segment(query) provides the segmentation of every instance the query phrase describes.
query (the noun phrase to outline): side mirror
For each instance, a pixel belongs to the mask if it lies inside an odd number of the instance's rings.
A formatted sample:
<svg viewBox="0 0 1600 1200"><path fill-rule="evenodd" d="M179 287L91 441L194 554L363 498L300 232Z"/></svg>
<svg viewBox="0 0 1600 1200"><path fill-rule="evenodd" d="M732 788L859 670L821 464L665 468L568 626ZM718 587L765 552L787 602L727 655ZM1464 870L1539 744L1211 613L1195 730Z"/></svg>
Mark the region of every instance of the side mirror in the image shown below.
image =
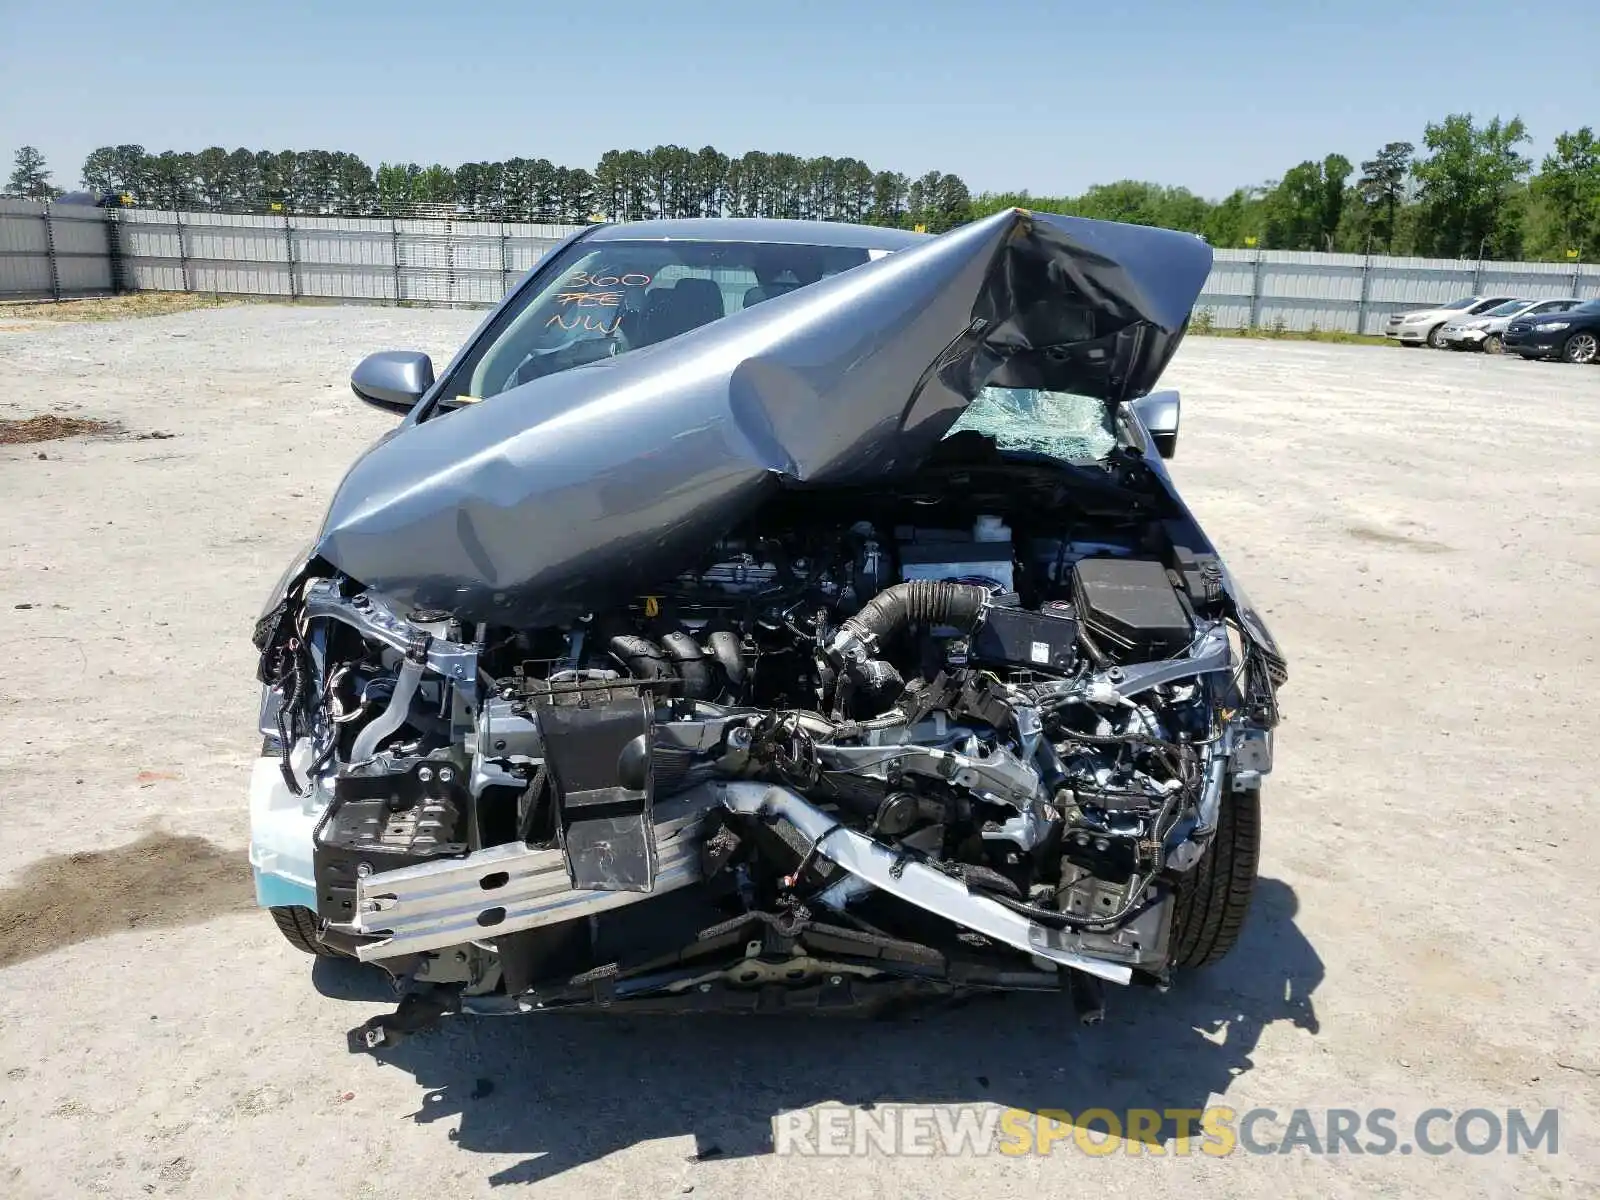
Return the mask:
<svg viewBox="0 0 1600 1200"><path fill-rule="evenodd" d="M1163 458L1171 458L1175 454L1179 428L1181 403L1178 390L1168 389L1146 394L1131 401L1131 408L1150 435L1158 453Z"/></svg>
<svg viewBox="0 0 1600 1200"><path fill-rule="evenodd" d="M385 351L368 355L353 370L350 380L352 390L362 400L375 406L402 413L408 412L433 384L435 379L432 362L427 354L415 351Z"/></svg>

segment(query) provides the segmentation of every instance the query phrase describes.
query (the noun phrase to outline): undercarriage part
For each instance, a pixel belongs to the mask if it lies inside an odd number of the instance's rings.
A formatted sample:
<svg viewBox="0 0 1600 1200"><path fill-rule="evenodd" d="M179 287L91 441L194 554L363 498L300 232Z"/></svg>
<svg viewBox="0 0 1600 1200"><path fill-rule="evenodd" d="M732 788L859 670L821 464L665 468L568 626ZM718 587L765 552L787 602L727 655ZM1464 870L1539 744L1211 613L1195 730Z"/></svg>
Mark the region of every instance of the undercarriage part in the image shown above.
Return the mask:
<svg viewBox="0 0 1600 1200"><path fill-rule="evenodd" d="M1073 971L1068 973L1068 985L1074 1007L1082 1024L1095 1026L1103 1021L1105 1014L1105 998L1103 986L1098 978L1080 971Z"/></svg>
<svg viewBox="0 0 1600 1200"><path fill-rule="evenodd" d="M558 825L573 888L649 892L654 885L657 866L652 816L653 787L652 774L654 708L649 695L638 687L620 686L553 691L535 699L535 709L543 736L547 770L555 795Z"/></svg>
<svg viewBox="0 0 1600 1200"><path fill-rule="evenodd" d="M457 753L447 750L428 756L409 758L377 757L354 764L333 783L334 795L314 833L312 852L319 913L330 922L347 923L357 910L356 883L361 876L466 854L464 826L468 798L465 767Z"/></svg>
<svg viewBox="0 0 1600 1200"><path fill-rule="evenodd" d="M431 1029L443 1016L460 1011L460 991L446 987L435 987L410 993L403 997L394 1013L371 1018L349 1034L349 1048L354 1053L367 1053L390 1047L410 1036Z"/></svg>
<svg viewBox="0 0 1600 1200"><path fill-rule="evenodd" d="M358 943L356 957L368 961L457 946L482 938L574 920L645 899L643 892L577 890L571 886L566 858L559 848L537 849L518 842L488 848L463 857L362 876L356 879L356 910L348 932L382 940ZM697 805L676 797L657 806L653 838L657 852L653 897L687 886L700 879L698 831L708 802L703 796Z"/></svg>
<svg viewBox="0 0 1600 1200"><path fill-rule="evenodd" d="M757 784L716 784L722 803L732 811L752 816L767 814L782 816L812 841L815 851L879 890L934 913L986 937L1061 966L1075 968L1117 983L1128 983L1132 972L1126 966L1095 960L1060 945L1045 928L987 898L972 893L962 881L919 862L910 862L884 845L843 826L788 789Z"/></svg>

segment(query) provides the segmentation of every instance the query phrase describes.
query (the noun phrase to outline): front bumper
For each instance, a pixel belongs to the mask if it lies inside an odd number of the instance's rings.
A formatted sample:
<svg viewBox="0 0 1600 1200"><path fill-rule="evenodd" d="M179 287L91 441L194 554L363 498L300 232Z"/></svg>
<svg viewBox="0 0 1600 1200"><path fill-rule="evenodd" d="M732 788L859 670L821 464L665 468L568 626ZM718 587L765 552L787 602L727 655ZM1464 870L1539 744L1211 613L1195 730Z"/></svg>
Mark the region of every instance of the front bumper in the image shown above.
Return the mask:
<svg viewBox="0 0 1600 1200"><path fill-rule="evenodd" d="M301 906L316 912L317 898L313 860L313 833L325 806L314 791L303 797L294 795L284 783L278 757L260 757L253 764L249 788L250 845L249 854L257 902L261 907Z"/></svg>
<svg viewBox="0 0 1600 1200"><path fill-rule="evenodd" d="M1459 349L1480 349L1489 334L1484 329L1447 327L1441 332L1441 340L1449 347Z"/></svg>
<svg viewBox="0 0 1600 1200"><path fill-rule="evenodd" d="M1558 353L1563 343L1559 333L1546 334L1535 332L1527 332L1513 333L1509 332L1503 338L1504 346L1507 352L1514 353L1530 358L1553 357Z"/></svg>
<svg viewBox="0 0 1600 1200"><path fill-rule="evenodd" d="M1413 342L1420 343L1425 341L1430 327L1426 325L1391 325L1386 331L1386 336L1401 342Z"/></svg>

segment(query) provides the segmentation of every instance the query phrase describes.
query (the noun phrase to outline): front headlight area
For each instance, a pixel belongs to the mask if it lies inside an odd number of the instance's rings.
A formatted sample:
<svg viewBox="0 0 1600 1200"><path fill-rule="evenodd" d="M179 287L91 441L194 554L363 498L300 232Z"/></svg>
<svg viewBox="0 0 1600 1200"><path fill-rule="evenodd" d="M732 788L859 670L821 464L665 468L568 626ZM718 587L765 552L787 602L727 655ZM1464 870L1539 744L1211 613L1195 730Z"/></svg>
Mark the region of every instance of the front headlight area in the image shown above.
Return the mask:
<svg viewBox="0 0 1600 1200"><path fill-rule="evenodd" d="M251 859L258 903L265 907L300 904L336 926L356 916L355 881L359 874L407 866L465 850L470 762L465 750L473 735L479 706L477 652L469 631L443 613L416 610L402 614L387 599L342 579L309 575L294 580L257 628L262 693L259 720L263 741L251 782ZM511 813L526 781L506 791Z"/></svg>

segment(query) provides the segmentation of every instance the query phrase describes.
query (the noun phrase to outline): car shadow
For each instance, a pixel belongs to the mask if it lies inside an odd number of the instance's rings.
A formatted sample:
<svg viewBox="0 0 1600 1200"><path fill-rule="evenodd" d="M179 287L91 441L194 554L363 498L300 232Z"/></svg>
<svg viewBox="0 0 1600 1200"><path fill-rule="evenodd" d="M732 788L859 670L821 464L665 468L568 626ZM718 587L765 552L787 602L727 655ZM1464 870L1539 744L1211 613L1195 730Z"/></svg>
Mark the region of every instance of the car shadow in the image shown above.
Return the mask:
<svg viewBox="0 0 1600 1200"><path fill-rule="evenodd" d="M992 1104L1038 1113L1043 1110L1201 1109L1253 1066L1252 1053L1265 1026L1284 1020L1314 1036L1319 1029L1311 996L1323 978L1322 961L1295 924L1296 896L1284 882L1263 877L1239 945L1220 965L1180 976L1170 991L1108 988L1108 1017L1095 1028L1080 1025L1066 995L997 997L893 1020L768 1017L638 1017L562 1014L506 1019L453 1019L384 1051L380 1061L411 1073L424 1090L413 1120L426 1124L460 1116L453 1140L461 1151L521 1155L523 1161L488 1176L492 1185L540 1181L640 1142L693 1134L696 1160L772 1153L774 1116L827 1101L870 1108L882 1104ZM319 962L319 991L368 999L390 994L381 974ZM1178 1133L1170 1118L1150 1140L1162 1141Z"/></svg>

